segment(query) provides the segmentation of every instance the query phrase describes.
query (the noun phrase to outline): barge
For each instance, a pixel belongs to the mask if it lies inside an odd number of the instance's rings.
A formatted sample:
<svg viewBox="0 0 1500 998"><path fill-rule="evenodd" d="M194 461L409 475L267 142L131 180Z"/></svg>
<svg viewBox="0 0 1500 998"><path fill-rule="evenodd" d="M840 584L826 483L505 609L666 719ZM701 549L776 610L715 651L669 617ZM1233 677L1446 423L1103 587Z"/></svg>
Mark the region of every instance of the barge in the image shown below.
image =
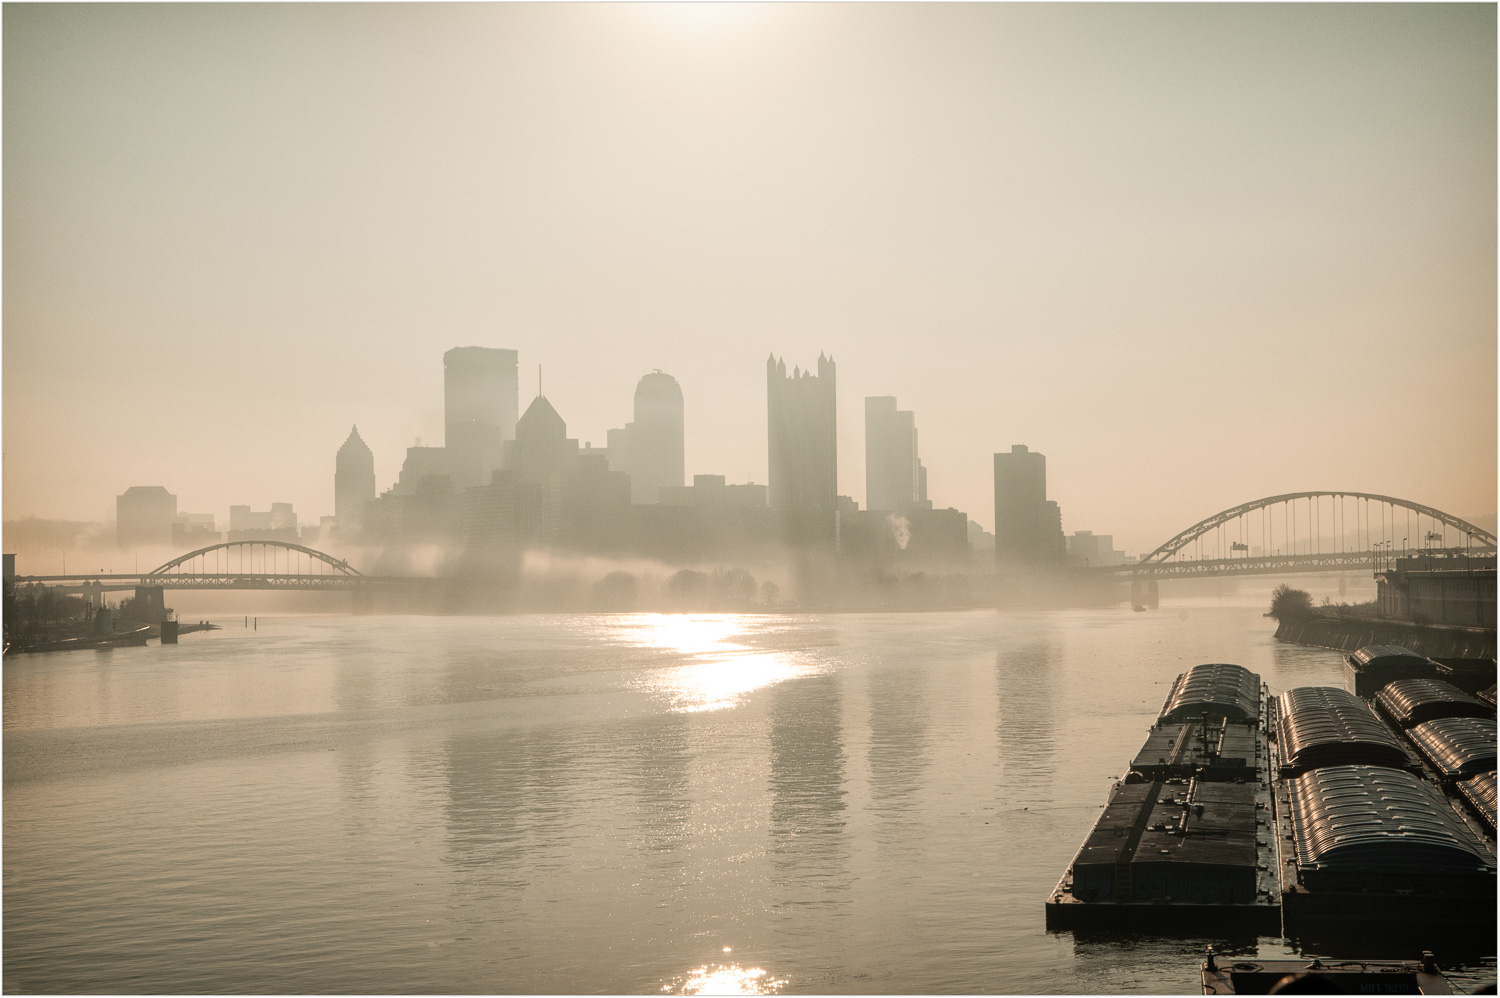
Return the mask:
<svg viewBox="0 0 1500 998"><path fill-rule="evenodd" d="M1436 965L1430 952L1424 953L1421 961L1397 960L1252 959L1246 960L1217 960L1211 947L1202 968L1202 995L1238 995L1279 993L1304 994L1454 994L1454 989Z"/></svg>
<svg viewBox="0 0 1500 998"><path fill-rule="evenodd" d="M1493 934L1495 925L1496 870L1494 853L1481 842L1436 786L1406 771L1383 766L1341 765L1321 768L1277 784L1277 836L1283 931L1286 936L1341 934L1359 926L1409 925L1415 933Z"/></svg>
<svg viewBox="0 0 1500 998"><path fill-rule="evenodd" d="M1274 932L1279 928L1270 770L1264 727L1264 692L1256 675L1237 665L1211 664L1196 666L1177 678L1157 720L1124 780L1116 785L1102 814L1045 905L1048 929L1113 926L1156 929L1216 927L1227 931Z"/></svg>
<svg viewBox="0 0 1500 998"><path fill-rule="evenodd" d="M1399 674L1414 667L1410 654L1382 647L1362 656L1397 675L1371 694L1381 709L1342 689L1301 687L1271 698L1255 674L1236 665L1198 665L1177 677L1157 721L1046 905L1047 928L1116 927L1152 931L1248 931L1305 938L1385 928L1414 936L1493 937L1496 923L1495 724L1486 702L1442 681Z"/></svg>

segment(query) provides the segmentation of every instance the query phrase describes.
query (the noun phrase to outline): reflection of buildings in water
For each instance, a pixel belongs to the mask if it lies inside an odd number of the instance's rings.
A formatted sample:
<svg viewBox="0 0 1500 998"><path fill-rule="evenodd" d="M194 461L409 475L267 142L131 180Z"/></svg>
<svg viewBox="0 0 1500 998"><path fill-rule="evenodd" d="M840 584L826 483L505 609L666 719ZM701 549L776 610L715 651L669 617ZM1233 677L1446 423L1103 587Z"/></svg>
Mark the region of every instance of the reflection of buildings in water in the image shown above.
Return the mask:
<svg viewBox="0 0 1500 998"><path fill-rule="evenodd" d="M625 769L625 779L635 793L639 832L639 847L658 856L653 865L677 868L682 861L675 853L689 836L687 823L692 811L690 780L691 749L689 745L687 716L680 713L665 713L624 722L618 755Z"/></svg>
<svg viewBox="0 0 1500 998"><path fill-rule="evenodd" d="M339 816L346 832L352 839L365 840L378 824L381 793L376 786L376 775L380 765L380 758L369 741L362 739L340 749L336 754L337 765L336 776L341 807Z"/></svg>
<svg viewBox="0 0 1500 998"><path fill-rule="evenodd" d="M827 903L826 890L848 888L848 845L842 833L845 826L845 764L841 719L841 696L838 676L831 673L780 684L773 689L770 714L771 820L772 856L778 875L779 897L790 903ZM813 891L813 896L799 896L801 889Z"/></svg>
<svg viewBox="0 0 1500 998"><path fill-rule="evenodd" d="M549 726L482 736L456 735L445 744L441 763L447 791L445 807L448 836L447 861L465 871L483 871L485 882L490 886L524 888L536 880L545 880L560 864L555 854L568 844L567 830L574 817L572 774L577 761L556 728Z"/></svg>
<svg viewBox="0 0 1500 998"><path fill-rule="evenodd" d="M1054 645L1044 640L998 652L996 660L996 681L998 704L997 740L1000 759L1006 775L1006 784L1013 788L1051 782L1056 769L1053 672L1059 667L1060 657Z"/></svg>
<svg viewBox="0 0 1500 998"><path fill-rule="evenodd" d="M881 825L906 824L917 819L912 812L912 800L920 791L927 766L926 743L928 724L923 671L919 668L890 668L873 671L869 679L869 740L867 755L870 772L870 790L873 809Z"/></svg>
<svg viewBox="0 0 1500 998"><path fill-rule="evenodd" d="M384 705L379 703L381 671L373 664L379 660L380 649L373 638L365 634L351 633L336 641L329 642L325 652L333 661L332 698L335 709L341 712L362 710Z"/></svg>
<svg viewBox="0 0 1500 998"><path fill-rule="evenodd" d="M698 857L693 848L693 797L688 713L667 712L621 722L609 748L619 767L621 790L630 796L621 799L614 848L627 852L631 899L613 901L615 913L637 927L648 925L665 932L671 921L712 890L688 868Z"/></svg>

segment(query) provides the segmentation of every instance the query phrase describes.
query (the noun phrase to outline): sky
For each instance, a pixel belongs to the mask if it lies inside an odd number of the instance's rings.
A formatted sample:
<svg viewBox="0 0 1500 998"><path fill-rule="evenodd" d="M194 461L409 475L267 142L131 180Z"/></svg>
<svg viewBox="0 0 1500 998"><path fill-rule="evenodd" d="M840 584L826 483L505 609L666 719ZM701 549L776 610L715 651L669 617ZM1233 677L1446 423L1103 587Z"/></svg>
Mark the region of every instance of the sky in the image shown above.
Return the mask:
<svg viewBox="0 0 1500 998"><path fill-rule="evenodd" d="M304 524L333 511L334 454L354 423L374 452L379 488L394 483L407 445L442 443L442 352L460 344L518 349L523 412L541 377L571 436L598 444L630 418L635 381L655 368L676 376L685 396L687 473L766 482L766 356L807 368L826 352L838 361L839 491L864 503L863 397L890 394L915 413L931 499L993 527L992 453L1020 442L1047 455L1049 496L1061 504L1064 529L1114 534L1117 548L1142 552L1213 512L1274 493L1328 489L1390 494L1468 517L1496 511L1496 9L1493 5L691 4L7 4L3 7L3 515L107 521L126 487L164 484L189 512L293 502Z"/></svg>

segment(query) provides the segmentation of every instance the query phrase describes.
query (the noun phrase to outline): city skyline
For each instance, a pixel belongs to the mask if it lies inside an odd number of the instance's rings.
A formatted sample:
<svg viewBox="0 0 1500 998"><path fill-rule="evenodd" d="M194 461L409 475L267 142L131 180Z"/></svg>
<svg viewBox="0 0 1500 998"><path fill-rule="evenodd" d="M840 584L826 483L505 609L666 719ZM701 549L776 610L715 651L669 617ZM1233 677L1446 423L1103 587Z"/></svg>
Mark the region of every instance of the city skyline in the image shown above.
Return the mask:
<svg viewBox="0 0 1500 998"><path fill-rule="evenodd" d="M565 2L32 3L3 9L3 309L4 983L17 993L860 994L1494 991L1496 599L1500 325L1496 3Z"/></svg>
<svg viewBox="0 0 1500 998"><path fill-rule="evenodd" d="M542 367L548 394L579 440L599 443L629 419L633 383L653 367L672 372L686 397L685 472L766 483L764 394L754 373L767 353L843 359L837 445L840 492L865 502L861 399L891 394L919 415L934 504L959 508L990 529L991 455L1020 440L1049 455L1065 528L1108 531L1124 549L1147 550L1195 518L1266 494L1339 488L1406 497L1472 517L1495 510L1494 10L1462 7L728 7L711 17L655 7L38 7L6 12L5 516L106 521L125 487L161 483L189 510L289 502L310 516L333 511L327 457L356 423L372 449L380 488L394 482L406 446L444 441L441 352L459 343L516 349L523 396Z"/></svg>

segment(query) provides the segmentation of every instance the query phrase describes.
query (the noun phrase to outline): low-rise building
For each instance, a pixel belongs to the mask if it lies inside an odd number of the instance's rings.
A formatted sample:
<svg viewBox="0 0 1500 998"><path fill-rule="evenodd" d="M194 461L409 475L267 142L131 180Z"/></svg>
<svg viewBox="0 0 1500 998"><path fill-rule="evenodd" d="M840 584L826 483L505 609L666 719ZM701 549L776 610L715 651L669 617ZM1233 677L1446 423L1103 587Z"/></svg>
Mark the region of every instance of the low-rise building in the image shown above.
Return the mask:
<svg viewBox="0 0 1500 998"><path fill-rule="evenodd" d="M1376 574L1379 607L1382 616L1414 622L1496 629L1496 562L1494 554L1472 558L1436 557L1423 556L1397 559L1391 569Z"/></svg>
<svg viewBox="0 0 1500 998"><path fill-rule="evenodd" d="M297 518L291 503L272 503L268 511L254 511L247 505L234 505L230 507L228 541L260 540L277 540L294 542L298 540Z"/></svg>

